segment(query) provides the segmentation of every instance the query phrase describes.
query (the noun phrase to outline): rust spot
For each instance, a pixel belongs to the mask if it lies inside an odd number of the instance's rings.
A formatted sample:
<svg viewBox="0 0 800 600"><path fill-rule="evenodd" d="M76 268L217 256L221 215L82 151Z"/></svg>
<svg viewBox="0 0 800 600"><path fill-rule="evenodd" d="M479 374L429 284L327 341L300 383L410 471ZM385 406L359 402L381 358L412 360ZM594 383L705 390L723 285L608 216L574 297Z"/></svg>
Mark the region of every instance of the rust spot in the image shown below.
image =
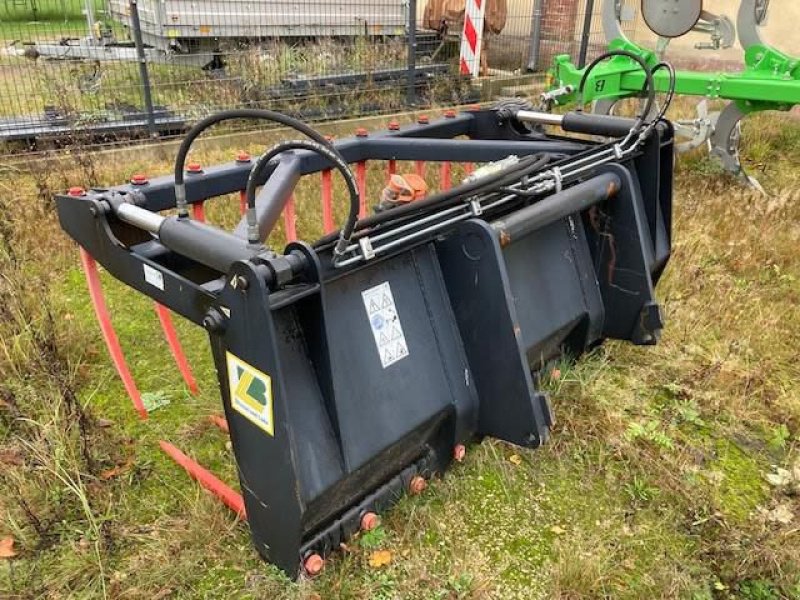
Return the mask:
<svg viewBox="0 0 800 600"><path fill-rule="evenodd" d="M608 185L606 193L606 198L610 198L616 194L619 188L615 182L611 181Z"/></svg>
<svg viewBox="0 0 800 600"><path fill-rule="evenodd" d="M499 239L501 247L504 247L511 243L511 237L509 233L505 230L500 230L499 235Z"/></svg>

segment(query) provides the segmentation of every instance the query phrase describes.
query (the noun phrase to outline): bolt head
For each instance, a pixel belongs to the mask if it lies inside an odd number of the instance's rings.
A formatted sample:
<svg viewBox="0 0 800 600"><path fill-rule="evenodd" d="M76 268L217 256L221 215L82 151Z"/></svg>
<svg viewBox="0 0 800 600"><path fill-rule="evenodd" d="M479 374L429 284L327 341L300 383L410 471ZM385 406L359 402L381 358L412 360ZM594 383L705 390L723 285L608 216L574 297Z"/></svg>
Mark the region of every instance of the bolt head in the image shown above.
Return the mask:
<svg viewBox="0 0 800 600"><path fill-rule="evenodd" d="M303 568L306 574L312 577L316 576L323 570L325 562L323 558L318 554L314 553L306 558L303 563Z"/></svg>
<svg viewBox="0 0 800 600"><path fill-rule="evenodd" d="M366 512L361 518L360 525L361 531L370 531L376 528L380 523L380 517L376 513L372 512Z"/></svg>
<svg viewBox="0 0 800 600"><path fill-rule="evenodd" d="M465 445L461 444L457 444L454 448L453 457L456 462L461 462L464 460L466 453L466 449Z"/></svg>
<svg viewBox="0 0 800 600"><path fill-rule="evenodd" d="M409 492L413 495L419 495L426 489L427 485L427 481L421 476L417 475L412 478L409 484Z"/></svg>

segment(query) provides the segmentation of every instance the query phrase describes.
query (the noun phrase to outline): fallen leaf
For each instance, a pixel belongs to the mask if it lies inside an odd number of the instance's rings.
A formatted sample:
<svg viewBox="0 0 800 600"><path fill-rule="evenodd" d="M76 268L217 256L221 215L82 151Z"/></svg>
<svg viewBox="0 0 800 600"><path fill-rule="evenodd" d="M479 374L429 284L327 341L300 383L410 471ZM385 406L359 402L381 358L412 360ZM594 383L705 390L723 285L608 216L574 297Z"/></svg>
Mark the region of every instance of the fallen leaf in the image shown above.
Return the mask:
<svg viewBox="0 0 800 600"><path fill-rule="evenodd" d="M765 476L767 482L776 487L780 487L785 486L791 483L793 479L792 473L785 469L775 467L773 473L770 473Z"/></svg>
<svg viewBox="0 0 800 600"><path fill-rule="evenodd" d="M169 405L171 401L165 392L161 391L155 392L148 392L141 394L141 400L147 412L149 413Z"/></svg>
<svg viewBox="0 0 800 600"><path fill-rule="evenodd" d="M793 513L787 504L779 504L777 507L767 513L767 519L772 522L783 524L790 524L794 518L794 514Z"/></svg>
<svg viewBox="0 0 800 600"><path fill-rule="evenodd" d="M103 471L99 474L100 479L104 480L108 480L118 476L129 470L133 463L133 459L129 457L125 462L114 467L110 469Z"/></svg>
<svg viewBox="0 0 800 600"><path fill-rule="evenodd" d="M508 460L513 464L518 466L522 463L522 459L518 454L514 454L510 456Z"/></svg>
<svg viewBox="0 0 800 600"><path fill-rule="evenodd" d="M17 448L5 448L0 450L0 464L18 466L24 464L24 458L22 452Z"/></svg>
<svg viewBox="0 0 800 600"><path fill-rule="evenodd" d="M101 418L97 420L97 426L101 428L108 428L114 425L114 421L110 419L102 418Z"/></svg>
<svg viewBox="0 0 800 600"><path fill-rule="evenodd" d="M550 375L551 379L556 380L560 379L561 377L561 370L557 368L553 368L551 371Z"/></svg>
<svg viewBox="0 0 800 600"><path fill-rule="evenodd" d="M557 525L550 527L550 531L556 535L562 535L567 532L566 531L565 529Z"/></svg>
<svg viewBox="0 0 800 600"><path fill-rule="evenodd" d="M369 562L370 567L375 568L380 568L387 565L391 563L392 557L392 553L387 550L377 550L370 555Z"/></svg>
<svg viewBox="0 0 800 600"><path fill-rule="evenodd" d="M0 539L0 558L5 559L13 558L18 554L14 548L15 541L13 537L9 536L4 538Z"/></svg>

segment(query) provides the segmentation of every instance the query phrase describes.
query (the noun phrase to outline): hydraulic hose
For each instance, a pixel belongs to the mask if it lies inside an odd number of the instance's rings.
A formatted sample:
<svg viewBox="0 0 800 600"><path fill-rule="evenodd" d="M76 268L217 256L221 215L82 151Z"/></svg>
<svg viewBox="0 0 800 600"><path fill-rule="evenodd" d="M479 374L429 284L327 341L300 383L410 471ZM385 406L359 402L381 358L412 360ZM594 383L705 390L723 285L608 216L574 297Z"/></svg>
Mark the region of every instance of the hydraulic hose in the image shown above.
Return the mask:
<svg viewBox="0 0 800 600"><path fill-rule="evenodd" d="M623 145L635 135L638 133L651 111L655 100L655 89L653 79L653 73L643 59L634 53L624 50L614 50L603 53L593 60L586 68L582 76L577 90L578 96L578 111L582 111L584 90L589 74L603 61L616 56L627 57L640 65L645 74L645 90L648 94L645 106L637 117L636 123L623 143Z"/></svg>
<svg viewBox="0 0 800 600"><path fill-rule="evenodd" d="M322 145L312 140L293 140L279 143L258 158L251 169L247 182L246 190L248 229L248 239L251 244L256 244L260 242L258 227L256 220L255 194L258 183L271 160L283 152L293 150L306 150L316 153L330 161L334 166L344 177L350 197L350 204L348 216L340 233L338 242L334 252L338 255L348 243L357 222L360 205L360 196L355 178L348 165L337 151L328 145Z"/></svg>
<svg viewBox="0 0 800 600"><path fill-rule="evenodd" d="M265 109L234 109L222 111L209 116L199 122L192 127L183 139L175 159L174 174L176 203L180 217L188 217L184 179L185 160L195 139L208 128L223 121L243 119L254 119L275 122L299 131L321 145L329 147L343 160L339 153L325 137L308 125L297 119L277 112Z"/></svg>
<svg viewBox="0 0 800 600"><path fill-rule="evenodd" d="M444 208L471 195L494 190L517 181L521 178L542 168L548 163L549 157L545 155L533 155L522 158L520 162L494 174L468 183L457 186L447 191L431 195L424 199L409 203L359 220L356 226L357 230L376 226L408 216L417 214L429 208ZM324 246L335 240L338 234L334 232L319 239L314 245L317 248Z"/></svg>

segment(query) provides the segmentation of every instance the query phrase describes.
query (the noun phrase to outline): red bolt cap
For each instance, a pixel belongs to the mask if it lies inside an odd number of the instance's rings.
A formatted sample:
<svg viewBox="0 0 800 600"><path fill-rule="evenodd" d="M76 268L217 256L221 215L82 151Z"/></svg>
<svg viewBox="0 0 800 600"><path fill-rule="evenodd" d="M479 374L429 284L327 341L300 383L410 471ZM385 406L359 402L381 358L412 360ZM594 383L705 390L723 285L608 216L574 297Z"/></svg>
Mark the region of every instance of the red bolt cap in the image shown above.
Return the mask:
<svg viewBox="0 0 800 600"><path fill-rule="evenodd" d="M481 109L480 105L476 104L472 104L474 105L470 105L467 109L469 111L477 111L481 110Z"/></svg>
<svg viewBox="0 0 800 600"><path fill-rule="evenodd" d="M79 186L69 187L68 193L69 196L72 196L77 197L86 195L85 189Z"/></svg>
<svg viewBox="0 0 800 600"><path fill-rule="evenodd" d="M194 163L189 163L186 168L187 171L191 173L199 173L203 171L202 167L200 163L192 162Z"/></svg>
<svg viewBox="0 0 800 600"><path fill-rule="evenodd" d="M427 124L429 123L429 119L428 115L423 114L418 117L418 123L421 124Z"/></svg>
<svg viewBox="0 0 800 600"><path fill-rule="evenodd" d="M394 120L391 120L388 125L388 129L391 131L397 131L400 129L400 125L398 121Z"/></svg>
<svg viewBox="0 0 800 600"><path fill-rule="evenodd" d="M241 151L237 154L236 159L236 161L239 162L244 163L249 162L251 161L251 157L249 153L245 151Z"/></svg>
<svg viewBox="0 0 800 600"><path fill-rule="evenodd" d="M361 518L360 524L361 530L365 531L369 531L374 529L378 526L380 522L380 518L376 513L372 512L366 512Z"/></svg>
<svg viewBox="0 0 800 600"><path fill-rule="evenodd" d="M461 444L457 444L454 448L453 456L455 461L460 462L464 460L466 453L466 449L465 445Z"/></svg>
<svg viewBox="0 0 800 600"><path fill-rule="evenodd" d="M363 128L357 128L355 134L358 137L367 137L368 133L367 129Z"/></svg>
<svg viewBox="0 0 800 600"><path fill-rule="evenodd" d="M422 493L427 487L427 483L425 479L418 475L412 478L409 484L409 492L413 495L418 495Z"/></svg>
<svg viewBox="0 0 800 600"><path fill-rule="evenodd" d="M146 175L138 173L131 176L130 182L134 185L144 185L148 183L148 179Z"/></svg>
<svg viewBox="0 0 800 600"><path fill-rule="evenodd" d="M318 554L314 553L309 556L304 560L303 565L304 570L308 575L313 577L317 575L321 572L324 567L325 562L323 558Z"/></svg>
<svg viewBox="0 0 800 600"><path fill-rule="evenodd" d="M456 111L453 109L447 109L444 113L444 117L447 118L455 118L456 116Z"/></svg>

